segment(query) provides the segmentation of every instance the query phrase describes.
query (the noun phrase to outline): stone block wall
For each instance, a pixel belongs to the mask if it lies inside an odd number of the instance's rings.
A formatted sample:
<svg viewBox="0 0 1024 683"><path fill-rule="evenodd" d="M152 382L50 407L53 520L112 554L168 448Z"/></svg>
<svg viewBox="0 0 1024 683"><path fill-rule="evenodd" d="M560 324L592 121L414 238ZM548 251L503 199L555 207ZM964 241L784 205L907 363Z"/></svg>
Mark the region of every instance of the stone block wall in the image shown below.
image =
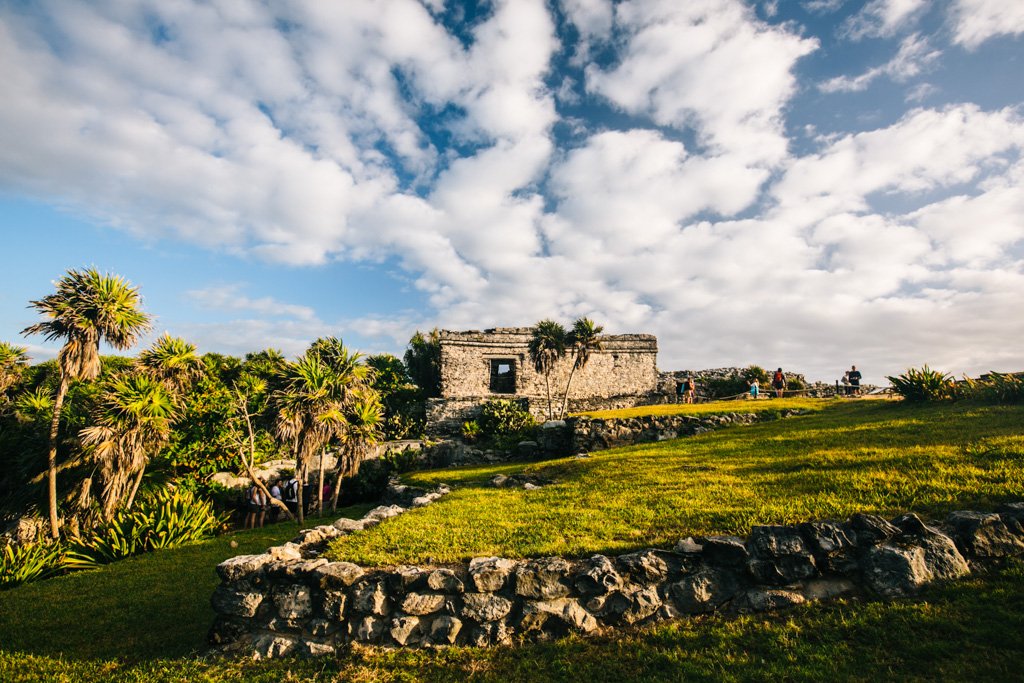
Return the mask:
<svg viewBox="0 0 1024 683"><path fill-rule="evenodd" d="M891 520L860 513L844 521L818 521L795 525L754 527L746 539L730 536L684 538L672 549L651 548L613 557L598 555L583 559L552 557L528 559L481 557L454 566L366 569L350 563L307 557L284 557L280 551L232 558L216 568L222 580L211 601L218 615L209 638L223 649L265 658L289 654L328 655L352 642L398 647L431 647L467 644L482 646L591 633L714 612L738 614L784 608L810 601L855 594L891 598L913 595L932 582L959 578L992 561L1024 554L1024 502L1005 506L1000 513L956 512L937 524L909 513Z"/></svg>

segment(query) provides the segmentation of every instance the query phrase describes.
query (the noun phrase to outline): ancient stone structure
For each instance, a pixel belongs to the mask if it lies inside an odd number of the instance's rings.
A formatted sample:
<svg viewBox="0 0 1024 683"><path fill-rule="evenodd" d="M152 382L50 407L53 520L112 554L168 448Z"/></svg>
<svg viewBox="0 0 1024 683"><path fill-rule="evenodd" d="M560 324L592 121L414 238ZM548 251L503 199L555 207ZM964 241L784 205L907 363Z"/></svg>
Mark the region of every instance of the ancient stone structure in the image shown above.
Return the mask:
<svg viewBox="0 0 1024 683"><path fill-rule="evenodd" d="M427 412L428 431L433 434L456 433L464 420L469 419L484 401L496 398L516 398L540 419L547 418L547 396L544 376L536 371L529 357L530 328L498 328L482 331L440 332L441 398L428 401ZM601 349L591 354L587 367L575 373L568 397L570 411L642 405L656 400L659 376L657 368L657 340L652 334L602 335ZM571 354L556 365L550 376L552 396L560 398L567 383L573 361Z"/></svg>
<svg viewBox="0 0 1024 683"><path fill-rule="evenodd" d="M209 637L212 643L226 650L267 658L289 654L328 655L353 642L391 646L488 645L589 633L714 612L738 614L784 608L810 601L850 595L874 596L886 599L914 595L930 582L955 579L1000 558L1024 555L1024 503L1005 505L1000 513L954 512L941 523L929 523L910 513L890 520L859 513L844 521L818 521L786 526L754 526L748 538L713 536L683 539L672 549L646 549L616 557L511 559L483 556L455 566L366 569L347 562L329 562L302 548L322 543L322 530L309 530L302 544L287 544L260 555L239 556L226 561L216 568L222 580L211 601L218 615ZM364 527L366 521L339 520L329 533L335 535ZM394 508L381 508L370 520L398 513Z"/></svg>

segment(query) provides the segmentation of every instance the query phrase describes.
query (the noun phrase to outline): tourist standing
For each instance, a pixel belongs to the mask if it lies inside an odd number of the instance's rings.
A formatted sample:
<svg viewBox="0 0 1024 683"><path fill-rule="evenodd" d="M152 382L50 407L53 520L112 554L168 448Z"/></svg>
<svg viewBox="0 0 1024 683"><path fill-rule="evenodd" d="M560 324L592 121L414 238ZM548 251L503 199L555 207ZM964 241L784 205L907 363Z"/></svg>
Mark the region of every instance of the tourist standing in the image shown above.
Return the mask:
<svg viewBox="0 0 1024 683"><path fill-rule="evenodd" d="M244 524L244 529L254 529L258 525L261 529L264 524L265 509L267 501L263 492L254 481L246 492L246 516Z"/></svg>
<svg viewBox="0 0 1024 683"><path fill-rule="evenodd" d="M297 515L298 509L298 498L299 484L297 479L294 475L286 482L283 494L283 500L286 506L293 515Z"/></svg>
<svg viewBox="0 0 1024 683"><path fill-rule="evenodd" d="M283 503L283 493L280 485L281 481L275 479L270 489L270 495L272 499L279 501ZM280 510L279 506L270 501L270 512L269 519L270 523L277 523L280 514Z"/></svg>
<svg viewBox="0 0 1024 683"><path fill-rule="evenodd" d="M782 399L786 385L786 379L781 367L779 367L773 376L772 382L772 386L775 392L775 396Z"/></svg>
<svg viewBox="0 0 1024 683"><path fill-rule="evenodd" d="M855 395L859 395L860 391L860 384L862 377L861 373L857 369L854 364L848 374L848 377L852 393Z"/></svg>
<svg viewBox="0 0 1024 683"><path fill-rule="evenodd" d="M685 380L683 385L685 398L684 399L685 403L690 404L694 403L695 395L695 382L692 376L688 376Z"/></svg>

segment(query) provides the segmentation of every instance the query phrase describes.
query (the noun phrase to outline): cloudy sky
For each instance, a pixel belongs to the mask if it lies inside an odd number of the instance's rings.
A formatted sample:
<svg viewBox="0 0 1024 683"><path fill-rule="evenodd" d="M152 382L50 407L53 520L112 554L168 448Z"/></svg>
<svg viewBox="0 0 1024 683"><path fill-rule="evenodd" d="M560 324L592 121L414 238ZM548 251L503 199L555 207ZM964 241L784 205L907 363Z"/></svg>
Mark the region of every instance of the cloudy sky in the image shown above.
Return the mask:
<svg viewBox="0 0 1024 683"><path fill-rule="evenodd" d="M853 362L873 381L923 362L953 373L1024 369L1024 2L1006 0L516 0L475 3L450 0L352 0L275 3L178 0L0 2L0 221L4 250L0 295L0 339L28 344L37 360L54 355L40 340L18 335L35 318L26 301L46 295L64 270L89 265L121 274L140 287L157 329L186 337L204 350L235 354L273 346L295 355L315 336L336 334L363 351L400 351L416 328L478 329L589 315L611 331L657 333L662 370L756 364L785 367L830 382Z"/></svg>

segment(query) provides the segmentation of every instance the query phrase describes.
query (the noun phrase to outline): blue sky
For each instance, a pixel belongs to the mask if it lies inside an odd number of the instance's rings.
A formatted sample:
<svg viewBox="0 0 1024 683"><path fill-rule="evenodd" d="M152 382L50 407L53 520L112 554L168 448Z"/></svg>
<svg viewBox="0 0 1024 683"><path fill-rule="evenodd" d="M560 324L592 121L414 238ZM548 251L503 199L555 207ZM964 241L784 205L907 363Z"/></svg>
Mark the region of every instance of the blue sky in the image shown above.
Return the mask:
<svg viewBox="0 0 1024 683"><path fill-rule="evenodd" d="M456 2L404 0L325 2L112 2L0 2L0 223L7 256L0 291L0 339L27 344L36 360L52 357L56 350L18 333L35 319L26 305L69 268L91 265L121 274L139 286L159 332L181 335L205 350L239 354L272 346L294 355L316 336L337 335L366 352L399 352L416 328L470 329L591 316L611 331L657 333L663 370L760 363L831 381L853 362L873 381L923 362L956 374L1024 368L1024 77L1024 3L1001 0L693 0Z"/></svg>

